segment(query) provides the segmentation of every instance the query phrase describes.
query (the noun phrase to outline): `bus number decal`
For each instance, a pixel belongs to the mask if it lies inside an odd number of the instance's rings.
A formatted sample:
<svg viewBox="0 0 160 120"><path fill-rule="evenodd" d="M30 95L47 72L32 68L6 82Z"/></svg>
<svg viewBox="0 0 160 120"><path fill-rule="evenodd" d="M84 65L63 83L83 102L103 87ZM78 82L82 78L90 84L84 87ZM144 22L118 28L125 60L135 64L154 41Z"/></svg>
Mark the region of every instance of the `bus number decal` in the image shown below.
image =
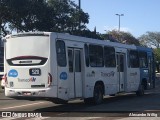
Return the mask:
<svg viewBox="0 0 160 120"><path fill-rule="evenodd" d="M67 80L67 73L66 72L62 72L60 75L60 79L65 80Z"/></svg>
<svg viewBox="0 0 160 120"><path fill-rule="evenodd" d="M32 76L40 76L41 74L41 70L38 68L33 68L29 69L29 74Z"/></svg>

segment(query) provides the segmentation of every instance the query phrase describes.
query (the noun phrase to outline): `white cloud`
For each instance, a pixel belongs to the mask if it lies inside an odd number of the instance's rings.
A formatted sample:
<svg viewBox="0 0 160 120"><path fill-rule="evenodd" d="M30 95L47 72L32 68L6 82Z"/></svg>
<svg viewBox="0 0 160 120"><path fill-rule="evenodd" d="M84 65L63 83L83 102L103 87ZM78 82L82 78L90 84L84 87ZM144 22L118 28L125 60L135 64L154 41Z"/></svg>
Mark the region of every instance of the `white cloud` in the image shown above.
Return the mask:
<svg viewBox="0 0 160 120"><path fill-rule="evenodd" d="M107 31L118 30L120 28L117 26L112 27L106 26L104 26L104 31ZM120 27L121 32L122 31L126 32L130 32L131 34L132 30L126 27Z"/></svg>

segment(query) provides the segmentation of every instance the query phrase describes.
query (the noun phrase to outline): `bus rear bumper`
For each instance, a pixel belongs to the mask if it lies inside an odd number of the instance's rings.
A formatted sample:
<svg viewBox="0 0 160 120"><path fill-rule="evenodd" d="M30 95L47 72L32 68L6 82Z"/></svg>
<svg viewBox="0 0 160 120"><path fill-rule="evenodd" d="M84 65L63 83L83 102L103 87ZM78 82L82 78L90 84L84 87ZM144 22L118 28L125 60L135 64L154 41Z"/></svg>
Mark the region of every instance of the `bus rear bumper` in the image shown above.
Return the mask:
<svg viewBox="0 0 160 120"><path fill-rule="evenodd" d="M57 96L57 86L54 86L50 87L42 89L14 89L5 87L5 96L15 98L26 98L24 99L28 98L31 99L31 98L35 99L40 98L45 98L43 99L48 98L56 98Z"/></svg>

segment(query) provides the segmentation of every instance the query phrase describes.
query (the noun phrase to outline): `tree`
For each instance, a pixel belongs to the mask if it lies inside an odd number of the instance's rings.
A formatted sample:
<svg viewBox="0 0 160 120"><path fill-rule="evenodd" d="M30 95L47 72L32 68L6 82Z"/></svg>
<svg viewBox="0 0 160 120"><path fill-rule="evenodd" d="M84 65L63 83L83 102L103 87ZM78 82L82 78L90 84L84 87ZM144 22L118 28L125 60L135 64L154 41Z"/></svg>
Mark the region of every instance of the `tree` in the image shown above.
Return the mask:
<svg viewBox="0 0 160 120"><path fill-rule="evenodd" d="M46 5L44 1L45 0L33 0L35 1L29 0L1 0L0 5L0 16L1 20L0 25L1 25L1 29L4 35L8 34L7 33L7 27L9 27L10 32L11 32L16 29L18 31L33 31L35 30L37 26L36 25L39 19L38 20L38 15L44 16L44 10L45 12L47 7Z"/></svg>
<svg viewBox="0 0 160 120"><path fill-rule="evenodd" d="M79 12L78 6L73 2L69 0L0 0L0 26L3 34L6 35L7 33L7 27L9 27L10 32L14 30L16 30L19 32L37 31L64 32L74 33L74 31L86 30L87 29L85 23L86 25L89 21L89 15L81 10ZM79 26L79 21L81 22L80 27Z"/></svg>
<svg viewBox="0 0 160 120"><path fill-rule="evenodd" d="M53 13L56 18L54 19L56 22L56 26L55 26L59 33L60 32L67 32L72 34L77 33L78 30L79 32L87 29L85 25L85 24L89 23L89 16L88 14L83 12L81 8L81 10L79 10L79 7L73 2L69 0L63 0L59 1L55 0L48 0L48 4L54 13ZM80 27L79 25L80 23Z"/></svg>
<svg viewBox="0 0 160 120"><path fill-rule="evenodd" d="M158 73L160 70L159 66L160 64L160 48L155 48L154 51L155 58L156 64L156 69Z"/></svg>
<svg viewBox="0 0 160 120"><path fill-rule="evenodd" d="M6 2L8 2L4 0L0 0L0 30L1 34L0 37L2 34L2 36L7 34L8 30L7 32L6 25L7 23L10 18L11 17L7 14L9 14L8 7L6 6Z"/></svg>
<svg viewBox="0 0 160 120"><path fill-rule="evenodd" d="M160 61L160 48L155 48L157 49L154 49L155 61Z"/></svg>
<svg viewBox="0 0 160 120"><path fill-rule="evenodd" d="M149 47L153 47L160 48L160 32L146 32L146 34L144 34L138 38L141 44Z"/></svg>
<svg viewBox="0 0 160 120"><path fill-rule="evenodd" d="M127 32L119 31L121 32L114 30L110 31L109 30L108 34L110 37L109 38L113 39L115 42L117 40L118 41L125 44L129 44L140 45L139 42L131 33Z"/></svg>
<svg viewBox="0 0 160 120"><path fill-rule="evenodd" d="M139 37L139 40L142 45L153 48L155 49L153 49L154 51L155 58L157 70L159 72L160 57L160 32L146 32L146 33Z"/></svg>

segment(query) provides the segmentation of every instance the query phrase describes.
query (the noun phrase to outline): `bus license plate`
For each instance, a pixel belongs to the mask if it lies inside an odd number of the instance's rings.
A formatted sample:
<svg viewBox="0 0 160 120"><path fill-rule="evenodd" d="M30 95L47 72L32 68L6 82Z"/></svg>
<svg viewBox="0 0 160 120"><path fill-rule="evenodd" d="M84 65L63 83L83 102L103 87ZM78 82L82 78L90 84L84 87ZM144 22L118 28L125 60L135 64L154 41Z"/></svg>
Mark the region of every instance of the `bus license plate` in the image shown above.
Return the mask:
<svg viewBox="0 0 160 120"><path fill-rule="evenodd" d="M31 92L23 92L23 95L26 96L31 96Z"/></svg>
<svg viewBox="0 0 160 120"><path fill-rule="evenodd" d="M40 76L41 74L41 69L39 68L33 68L29 69L29 74L32 76Z"/></svg>

